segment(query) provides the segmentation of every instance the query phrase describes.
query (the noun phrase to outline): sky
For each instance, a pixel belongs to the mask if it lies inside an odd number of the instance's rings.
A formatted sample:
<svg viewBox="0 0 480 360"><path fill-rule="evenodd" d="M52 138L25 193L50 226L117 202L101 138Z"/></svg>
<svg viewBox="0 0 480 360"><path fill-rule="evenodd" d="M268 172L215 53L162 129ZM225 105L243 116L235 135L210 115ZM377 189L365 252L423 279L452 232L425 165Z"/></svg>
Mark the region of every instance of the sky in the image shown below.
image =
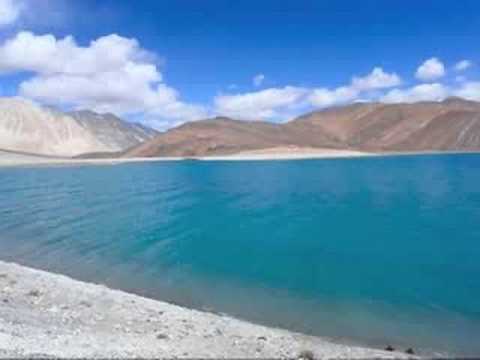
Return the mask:
<svg viewBox="0 0 480 360"><path fill-rule="evenodd" d="M16 96L63 109L89 109L99 112L112 112L128 120L137 121L162 130L190 121L216 116L227 116L238 119L284 122L308 111L358 102L377 101L388 103L428 101L440 101L451 95L480 101L480 55L478 45L480 30L480 0L433 1L343 0L244 0L240 1L216 0L0 0L0 96Z"/></svg>

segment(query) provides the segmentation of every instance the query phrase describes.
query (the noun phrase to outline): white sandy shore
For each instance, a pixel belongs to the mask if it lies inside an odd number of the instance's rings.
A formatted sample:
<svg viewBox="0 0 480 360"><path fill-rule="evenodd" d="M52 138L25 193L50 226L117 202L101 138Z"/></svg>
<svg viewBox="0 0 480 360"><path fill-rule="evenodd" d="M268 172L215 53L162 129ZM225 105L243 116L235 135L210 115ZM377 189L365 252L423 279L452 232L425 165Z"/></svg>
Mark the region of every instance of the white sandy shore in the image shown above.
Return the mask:
<svg viewBox="0 0 480 360"><path fill-rule="evenodd" d="M199 157L164 157L108 158L86 159L57 158L7 152L0 150L0 167L17 166L62 166L66 165L70 166L87 165L113 165L126 163L143 162L153 162L176 161L188 160L211 161L257 161L280 160L321 159L366 157L372 157L426 155L469 154L480 154L480 151L433 151L411 152L363 152L351 150L321 149L311 148L273 148L269 149L250 151L227 155Z"/></svg>
<svg viewBox="0 0 480 360"><path fill-rule="evenodd" d="M340 158L347 157L372 156L376 154L351 150L326 149L302 147L276 147L266 149L247 151L231 155L211 156L200 159L205 160L279 160L302 159Z"/></svg>
<svg viewBox="0 0 480 360"><path fill-rule="evenodd" d="M312 351L316 358L403 358L405 354L337 344L324 339L256 325L228 317L192 310L91 284L76 281L64 276L31 269L14 264L0 262L0 357L39 357L43 356L64 357L137 357L242 358L297 358L302 351Z"/></svg>
<svg viewBox="0 0 480 360"><path fill-rule="evenodd" d="M277 160L300 159L333 158L367 156L371 156L376 154L355 151L345 150L305 148L274 148L261 150L242 152L237 154L216 156L200 157L191 157L187 158L181 157L128 158L109 158L87 159L77 159L46 157L2 151L0 149L0 166L17 166L40 165L67 165L98 164L111 165L124 163L135 162L177 161L182 160L191 159L207 161L224 161L233 160L237 161L248 160Z"/></svg>

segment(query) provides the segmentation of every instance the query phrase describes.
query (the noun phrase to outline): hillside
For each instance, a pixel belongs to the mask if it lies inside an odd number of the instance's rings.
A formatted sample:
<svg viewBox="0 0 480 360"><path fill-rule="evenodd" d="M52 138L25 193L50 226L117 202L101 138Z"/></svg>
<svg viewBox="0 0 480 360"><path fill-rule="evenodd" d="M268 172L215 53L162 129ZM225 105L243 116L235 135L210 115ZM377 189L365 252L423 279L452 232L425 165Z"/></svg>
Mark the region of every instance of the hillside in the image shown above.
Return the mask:
<svg viewBox="0 0 480 360"><path fill-rule="evenodd" d="M480 150L480 103L455 98L450 98L442 102L425 102L409 104L362 103L316 111L284 124L276 124L257 121L239 121L221 117L189 123L168 131L126 152L124 156L130 157L179 156L202 156L226 154L286 146L341 149L368 151L391 151L395 152L414 151L471 151Z"/></svg>
<svg viewBox="0 0 480 360"><path fill-rule="evenodd" d="M68 115L75 119L79 124L92 134L103 144L114 151L119 151L124 150L139 144L154 137L158 132L154 130L135 123L131 123L124 121L112 114L99 114L86 110L68 113Z"/></svg>
<svg viewBox="0 0 480 360"><path fill-rule="evenodd" d="M336 141L332 141L328 136L322 136L319 132L313 137L283 125L257 121L240 121L222 117L188 123L159 135L151 140L140 145L127 152L124 156L130 157L135 156L147 157L158 156L196 156L232 154L243 151L269 148L283 146L296 145L301 143L306 145L311 142L323 146L334 147L338 145Z"/></svg>
<svg viewBox="0 0 480 360"><path fill-rule="evenodd" d="M0 149L32 154L69 157L87 153L99 153L121 151L138 144L153 137L157 132L137 125L127 123L111 115L101 115L90 112L81 112L68 114L52 109L39 106L29 101L16 98L0 98Z"/></svg>
<svg viewBox="0 0 480 360"><path fill-rule="evenodd" d="M288 127L301 128L306 132L313 134L326 134L345 146L361 150L380 151L384 150L395 151L480 150L480 119L480 104L455 98L450 98L442 102L423 102L411 104L357 104L315 112L301 117L287 124Z"/></svg>

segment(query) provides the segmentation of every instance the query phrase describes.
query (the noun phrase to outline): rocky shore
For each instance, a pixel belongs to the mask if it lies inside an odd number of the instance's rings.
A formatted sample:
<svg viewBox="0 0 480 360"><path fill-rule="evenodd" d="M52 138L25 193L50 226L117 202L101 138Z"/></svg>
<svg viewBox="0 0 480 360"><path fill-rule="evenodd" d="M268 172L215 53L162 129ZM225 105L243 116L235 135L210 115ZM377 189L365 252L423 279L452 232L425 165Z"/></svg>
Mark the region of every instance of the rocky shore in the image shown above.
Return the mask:
<svg viewBox="0 0 480 360"><path fill-rule="evenodd" d="M296 358L302 356L320 358L405 358L406 354L337 344L324 339L257 325L224 316L192 310L111 289L104 286L80 282L64 276L28 268L15 264L0 262L0 357L84 357L109 358L113 357L224 358Z"/></svg>

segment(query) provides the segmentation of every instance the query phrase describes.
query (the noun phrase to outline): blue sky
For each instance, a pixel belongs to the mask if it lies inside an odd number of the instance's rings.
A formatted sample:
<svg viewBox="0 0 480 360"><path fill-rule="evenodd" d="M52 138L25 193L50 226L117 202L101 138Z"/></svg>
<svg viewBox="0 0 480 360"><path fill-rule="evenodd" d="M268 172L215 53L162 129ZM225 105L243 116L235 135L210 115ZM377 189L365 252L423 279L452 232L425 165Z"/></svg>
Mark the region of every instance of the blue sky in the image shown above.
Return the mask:
<svg viewBox="0 0 480 360"><path fill-rule="evenodd" d="M297 1L157 0L0 0L0 55L10 61L0 59L0 91L5 95L19 95L43 103L72 108L90 107L99 111L111 111L127 118L143 121L159 128L167 128L188 120L217 115L227 115L239 118L284 121L306 111L358 101L412 102L423 100L440 100L451 94L480 101L478 40L480 31L480 2L472 0L442 1L395 1L377 0L347 1ZM105 48L120 46L133 49L122 61L111 63L120 70L105 74L110 65L102 63L102 51L91 51L91 41L110 36ZM124 78L125 64L134 62L142 75L121 83L111 80ZM49 46L43 37L49 35L56 48L47 55L38 53ZM93 69L86 74L79 74L73 67L82 67L84 59ZM74 44L67 51L61 41L68 36L74 37ZM155 73L146 74L144 64L155 66ZM122 39L135 39L136 45L122 45ZM18 58L41 59L27 63ZM14 16L4 13L14 7ZM19 39L22 32L31 36ZM91 58L98 57L94 66ZM58 62L56 69L49 65ZM423 63L423 74L418 72ZM127 89L133 94L128 98Z"/></svg>

